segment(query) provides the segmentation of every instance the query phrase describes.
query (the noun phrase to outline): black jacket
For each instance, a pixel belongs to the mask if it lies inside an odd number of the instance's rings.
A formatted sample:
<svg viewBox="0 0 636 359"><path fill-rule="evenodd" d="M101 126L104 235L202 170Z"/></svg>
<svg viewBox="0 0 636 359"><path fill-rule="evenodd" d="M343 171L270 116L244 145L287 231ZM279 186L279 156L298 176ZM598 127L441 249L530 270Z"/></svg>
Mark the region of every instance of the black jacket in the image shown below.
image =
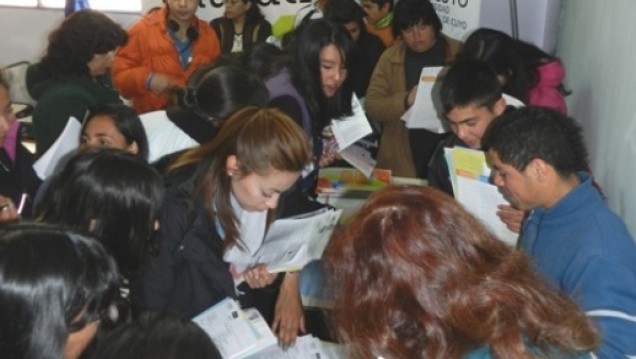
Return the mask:
<svg viewBox="0 0 636 359"><path fill-rule="evenodd" d="M465 143L454 134L452 134L439 143L435 151L428 167L428 185L444 192L452 196L454 195L450 178L450 174L444 153L444 148L452 148L456 146L461 147L468 147Z"/></svg>
<svg viewBox="0 0 636 359"><path fill-rule="evenodd" d="M223 261L222 241L214 225L208 222L202 201L192 201L193 181L188 181L167 190L162 212L160 234L160 254L151 260L142 271L136 306L145 309L163 310L188 319L194 316L227 297L237 298L233 280L229 270L229 265Z"/></svg>

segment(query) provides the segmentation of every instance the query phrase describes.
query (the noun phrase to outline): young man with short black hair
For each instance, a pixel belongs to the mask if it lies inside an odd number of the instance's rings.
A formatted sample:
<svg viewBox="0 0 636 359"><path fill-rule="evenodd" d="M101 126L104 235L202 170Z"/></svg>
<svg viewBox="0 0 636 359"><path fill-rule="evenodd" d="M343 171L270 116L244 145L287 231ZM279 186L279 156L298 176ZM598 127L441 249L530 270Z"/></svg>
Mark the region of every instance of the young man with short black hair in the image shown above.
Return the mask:
<svg viewBox="0 0 636 359"><path fill-rule="evenodd" d="M580 127L571 119L551 109L528 107L506 114L493 121L481 141L493 169L493 180L508 200L519 208L531 211L523 223L519 245L534 261L536 268L556 287L571 296L597 324L602 335L602 345L595 354L599 358L631 358L636 356L636 245L621 218L610 210L593 182L592 175L580 169L587 168L587 154Z"/></svg>
<svg viewBox="0 0 636 359"><path fill-rule="evenodd" d="M490 123L498 116L505 112L514 110L512 106L507 106L502 92L502 88L493 69L486 62L473 60L456 63L445 73L440 92L440 98L445 117L452 132L450 136L444 139L437 147L428 167L428 184L453 196L453 191L448 167L443 149L458 146L481 150L481 139ZM525 213L509 205L501 205L497 214L510 230L518 233Z"/></svg>

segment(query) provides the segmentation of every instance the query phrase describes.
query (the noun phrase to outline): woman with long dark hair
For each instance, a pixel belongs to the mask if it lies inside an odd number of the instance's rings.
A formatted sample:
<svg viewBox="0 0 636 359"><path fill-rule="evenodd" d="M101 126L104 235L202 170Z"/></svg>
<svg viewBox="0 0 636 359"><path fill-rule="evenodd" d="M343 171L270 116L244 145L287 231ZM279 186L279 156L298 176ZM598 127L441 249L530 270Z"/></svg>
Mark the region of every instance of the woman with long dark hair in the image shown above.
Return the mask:
<svg viewBox="0 0 636 359"><path fill-rule="evenodd" d="M481 28L473 32L467 39L458 57L458 61L465 59L473 59L485 61L492 66L502 84L504 93L519 99L529 105L539 106L552 108L567 115L567 109L564 99L565 92L562 83L565 77L565 71L559 59L548 54L534 45L515 39L500 31L486 28Z"/></svg>
<svg viewBox="0 0 636 359"><path fill-rule="evenodd" d="M303 24L291 34L287 48L288 53L287 62L281 61L282 57L271 52L264 52L263 55L273 58L280 67L273 75L266 79L266 85L269 91L270 105L282 110L304 129L311 142L314 159L313 170L308 172L302 180L301 188L304 195L313 195L316 187L318 167L334 161L326 147L323 155L323 140L327 140L323 134L324 129L329 126L331 120L352 115L352 105L353 85L352 80L348 75L348 69L355 65L353 40L343 26L324 19L320 19Z"/></svg>
<svg viewBox="0 0 636 359"><path fill-rule="evenodd" d="M122 151L111 149L98 149L76 153L66 163L64 167L55 174L45 195L38 218L44 222L62 224L93 234L115 258L119 269L121 296L119 306L121 320L129 318L130 301L135 295L135 288L141 267L159 249L154 235L158 227L164 189L161 177L145 160Z"/></svg>
<svg viewBox="0 0 636 359"><path fill-rule="evenodd" d="M575 303L549 286L533 269L530 260L522 253L510 248L491 233L451 197L428 187L387 187L372 195L344 231L332 239L324 256L335 294L334 322L341 339L350 345L352 359L381 357L399 359L430 358L452 359L457 358L592 358L588 353L598 345L599 337L591 321Z"/></svg>
<svg viewBox="0 0 636 359"><path fill-rule="evenodd" d="M18 359L76 359L91 341L102 318L115 298L117 291L117 274L115 262L99 242L76 232L59 227L29 223L3 227L0 231L0 351L3 357Z"/></svg>

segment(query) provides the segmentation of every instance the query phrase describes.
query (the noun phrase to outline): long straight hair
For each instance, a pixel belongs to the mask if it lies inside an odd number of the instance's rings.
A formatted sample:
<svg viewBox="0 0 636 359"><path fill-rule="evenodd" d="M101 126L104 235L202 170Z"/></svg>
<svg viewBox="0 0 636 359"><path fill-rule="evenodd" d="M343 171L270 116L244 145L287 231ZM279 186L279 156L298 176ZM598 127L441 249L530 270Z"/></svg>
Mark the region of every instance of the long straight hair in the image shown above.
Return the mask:
<svg viewBox="0 0 636 359"><path fill-rule="evenodd" d="M539 79L537 68L547 62L556 60L556 58L546 53L534 45L515 39L500 31L486 28L482 28L470 33L457 59L474 59L484 61L491 65L497 74L506 79L503 89L504 93L511 95L527 103L529 92L537 83Z"/></svg>
<svg viewBox="0 0 636 359"><path fill-rule="evenodd" d="M169 172L191 164L196 164L194 199L202 198L209 222L214 225L218 221L224 233L223 245L225 249L235 245L243 246L240 240L238 220L232 210L231 201L231 179L227 173L226 162L228 157L234 155L238 159L240 177L255 173L264 177L273 170L285 172L300 172L311 162L311 154L305 133L295 122L279 110L251 106L238 111L224 122L218 134L210 141L181 155L170 167Z"/></svg>
<svg viewBox="0 0 636 359"><path fill-rule="evenodd" d="M589 318L569 299L553 290L533 269L531 262L525 255L501 242L452 198L431 187L387 187L373 194L345 230L332 239L324 256L336 295L334 320L343 341L351 343L353 358L368 358L380 356L398 359L428 358L451 359L460 358L476 349L488 347L496 358L566 357L592 351L598 344L598 335Z"/></svg>
<svg viewBox="0 0 636 359"><path fill-rule="evenodd" d="M323 94L320 67L320 52L327 46L332 45L337 48L346 67L349 71L355 66L354 43L344 26L324 19L310 21L296 29L289 46L290 62L289 66L293 85L303 96L306 102L311 116L314 129L318 134L327 125L331 119L344 117L352 114L353 77L347 75L341 86L332 97L328 98Z"/></svg>
<svg viewBox="0 0 636 359"><path fill-rule="evenodd" d="M119 150L109 149L98 149L78 153L71 157L62 170L53 178L38 218L43 222L65 224L94 234L116 258L121 272L127 278L134 277L140 267L150 254L156 252L155 223L160 217L164 189L160 175L142 159Z"/></svg>
<svg viewBox="0 0 636 359"><path fill-rule="evenodd" d="M62 359L69 333L80 329L91 322L99 319L117 295L117 272L115 262L98 241L60 227L40 224L27 223L2 227L0 231L0 351L3 357L17 359Z"/></svg>

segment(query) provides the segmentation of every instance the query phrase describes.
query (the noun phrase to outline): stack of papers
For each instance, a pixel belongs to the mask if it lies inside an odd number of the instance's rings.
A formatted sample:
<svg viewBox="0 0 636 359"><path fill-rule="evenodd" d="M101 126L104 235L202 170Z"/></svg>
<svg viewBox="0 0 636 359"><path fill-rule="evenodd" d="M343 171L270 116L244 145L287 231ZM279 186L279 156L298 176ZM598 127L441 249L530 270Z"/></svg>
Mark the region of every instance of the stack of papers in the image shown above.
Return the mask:
<svg viewBox="0 0 636 359"><path fill-rule="evenodd" d="M509 204L505 199L496 186L490 183L491 170L487 164L484 152L461 147L444 148L455 197L469 212L482 221L484 225L500 239L511 246L516 246L518 234L511 232L496 214L498 205Z"/></svg>
<svg viewBox="0 0 636 359"><path fill-rule="evenodd" d="M337 359L344 358L342 350L333 350L333 346L327 346L328 351L323 349L323 343L318 339L310 335L298 337L294 344L286 350L279 347L277 339L259 312L253 308L242 310L236 301L231 298L227 298L192 319L196 323L210 336L224 359L317 359Z"/></svg>

